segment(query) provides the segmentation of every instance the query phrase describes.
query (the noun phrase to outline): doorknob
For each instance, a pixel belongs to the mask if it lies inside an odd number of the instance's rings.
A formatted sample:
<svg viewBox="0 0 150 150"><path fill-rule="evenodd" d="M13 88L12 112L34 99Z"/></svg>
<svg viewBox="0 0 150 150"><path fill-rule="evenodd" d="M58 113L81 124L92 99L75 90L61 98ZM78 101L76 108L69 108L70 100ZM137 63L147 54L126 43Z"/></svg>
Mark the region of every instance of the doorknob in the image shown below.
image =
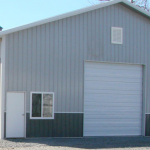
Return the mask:
<svg viewBox="0 0 150 150"><path fill-rule="evenodd" d="M23 117L25 114L22 114Z"/></svg>

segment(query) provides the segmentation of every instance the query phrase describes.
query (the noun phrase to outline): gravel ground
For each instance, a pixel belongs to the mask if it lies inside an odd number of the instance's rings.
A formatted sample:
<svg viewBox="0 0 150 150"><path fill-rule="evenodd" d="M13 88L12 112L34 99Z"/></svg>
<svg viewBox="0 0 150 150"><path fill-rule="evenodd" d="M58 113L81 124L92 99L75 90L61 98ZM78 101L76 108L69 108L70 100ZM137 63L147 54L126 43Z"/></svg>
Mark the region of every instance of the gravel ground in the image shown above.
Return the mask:
<svg viewBox="0 0 150 150"><path fill-rule="evenodd" d="M93 149L97 149L95 150L101 149L99 150L105 149L110 150L108 149L125 150L143 150L150 149L150 137L94 137L92 138L37 138L17 139L10 139L0 140L0 150L14 150L12 149L21 150L50 150L48 149L57 150L74 150Z"/></svg>

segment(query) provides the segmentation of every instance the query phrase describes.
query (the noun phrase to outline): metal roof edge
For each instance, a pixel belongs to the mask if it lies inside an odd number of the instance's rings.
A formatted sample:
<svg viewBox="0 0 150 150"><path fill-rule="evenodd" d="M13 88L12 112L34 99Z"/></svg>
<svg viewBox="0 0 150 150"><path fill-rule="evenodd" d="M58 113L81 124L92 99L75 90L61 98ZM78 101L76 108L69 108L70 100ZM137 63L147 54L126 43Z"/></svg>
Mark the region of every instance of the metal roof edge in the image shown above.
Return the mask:
<svg viewBox="0 0 150 150"><path fill-rule="evenodd" d="M0 32L0 37L2 37L4 35L8 34L22 30L26 29L40 25L51 22L66 18L80 14L97 9L105 7L119 3L124 3L126 5L145 15L148 17L150 17L150 14L144 10L135 5L131 3L126 0L114 0L100 4L96 4L98 5L91 6L77 10L63 14L53 17L52 17L38 21L31 23L21 26L10 29L3 31Z"/></svg>

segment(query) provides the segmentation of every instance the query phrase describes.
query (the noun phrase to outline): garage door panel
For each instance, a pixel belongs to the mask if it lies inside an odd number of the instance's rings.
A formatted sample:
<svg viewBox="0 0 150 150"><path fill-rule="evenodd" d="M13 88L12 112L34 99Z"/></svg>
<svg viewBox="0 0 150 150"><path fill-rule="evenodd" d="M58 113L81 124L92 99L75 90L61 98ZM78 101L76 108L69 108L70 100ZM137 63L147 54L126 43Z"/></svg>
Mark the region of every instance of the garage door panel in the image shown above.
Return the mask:
<svg viewBox="0 0 150 150"><path fill-rule="evenodd" d="M139 103L141 102L138 98L137 102L136 100L132 100L131 98L131 100L127 100L127 102L124 98L123 100L121 99L122 100L116 99L116 101L112 98L112 99L107 100L109 99L103 99L99 101L100 102L98 103L108 104L106 103L110 104L108 103L113 104L114 102L117 102L119 104L125 104L126 106L126 102L128 106L129 102L131 105L135 105L134 104L138 106L140 105L141 106ZM97 101L92 101L92 103L90 98L87 98L87 101L85 105L97 105L98 102L98 99L99 98L95 98L96 100ZM101 104L98 104L99 105Z"/></svg>
<svg viewBox="0 0 150 150"><path fill-rule="evenodd" d="M102 126L100 127L99 128L99 124L95 124L94 123L92 128L89 124L89 127L87 124L88 128L88 131L105 131L105 129L110 130L114 130L115 128L117 132L118 129L127 130L131 130L129 129L135 130L139 130L140 131L141 130L141 126L136 126L136 124L128 124L127 123L125 127L124 124L118 124L116 127L116 124L107 125L106 122L105 124L100 124ZM132 125L132 127L130 126Z"/></svg>
<svg viewBox="0 0 150 150"><path fill-rule="evenodd" d="M91 124L91 120L93 125L93 126L90 127L94 127L95 125L108 126L116 126L114 125L119 126L123 126L121 127L130 126L132 123L132 125L137 126L137 123L138 125L141 121L138 117L137 119L129 118L131 119L127 118L128 119L124 118L113 118L109 119L111 118L107 119L103 118L104 119L100 118L95 119L93 118L89 118L91 119L86 119L85 123L86 123L87 126Z"/></svg>
<svg viewBox="0 0 150 150"><path fill-rule="evenodd" d="M141 82L141 77L137 78L133 77L129 78L130 77L126 78L128 77L120 77L116 78L118 77L113 77L113 79L110 75L109 79L107 76L99 77L101 76L87 76L86 78L85 76L85 81L88 81L86 82L91 81L96 81L100 82L98 81L103 82L119 82L128 83L129 82L130 83L135 82L136 83Z"/></svg>
<svg viewBox="0 0 150 150"><path fill-rule="evenodd" d="M93 128L91 127L89 127L89 131L93 131L94 132L99 131L97 132L101 131L99 132L104 132L104 130L111 131L117 130L115 131L117 132L118 130L122 130L126 131L124 130L128 131L126 130L139 131L140 129L141 128L134 126L136 127L130 127L130 125L125 127L123 126L124 127L120 126L112 126L114 127L110 126L104 126L103 124L102 128L98 128L97 130L97 126L93 126ZM134 125L134 124L133 123L133 125Z"/></svg>
<svg viewBox="0 0 150 150"><path fill-rule="evenodd" d="M132 101L129 101L129 103L125 102L119 101L116 102L118 103L113 103L113 99L111 102L111 98L109 102L105 100L106 101L99 101L99 104L96 100L96 102L94 101L90 101L90 98L89 101L86 102L85 105L87 109L88 107L91 108L91 106L96 107L100 108L98 107L102 106L100 107L112 107L110 108L115 107L133 107L131 108L136 107L141 107L141 103L138 103L134 102L130 103Z"/></svg>
<svg viewBox="0 0 150 150"><path fill-rule="evenodd" d="M104 128L105 130L105 127L110 128L117 127L115 128L120 127L125 128L129 127L127 128L133 128L138 127L136 128L141 129L141 126L139 126L136 124L140 122L139 121L133 122L130 120L129 121L127 124L124 120L121 124L120 121L116 121L116 123L112 123L111 121L103 122L93 122L91 127L90 122L84 122L86 123L85 127L88 126L88 131L89 129L96 130L103 129Z"/></svg>
<svg viewBox="0 0 150 150"><path fill-rule="evenodd" d="M131 117L133 113L134 114L138 116L138 118L141 113L142 115L141 110L137 110L123 111L125 110L119 111L117 110L113 111L111 110L107 111L100 109L98 112L98 108L96 111L90 112L92 111L87 111L87 113L83 116L90 115L96 115L97 114L108 115L121 114L121 115L124 114L129 115L130 113Z"/></svg>
<svg viewBox="0 0 150 150"><path fill-rule="evenodd" d="M91 111L95 110L96 111L97 110L98 112L100 107L101 107L101 111L115 111L117 109L118 112L123 111L130 111L132 108L132 111L134 111L138 112L138 109L140 113L141 112L140 108L142 107L140 106L133 106L135 105L131 106L118 106L120 105L116 106L112 106L111 108L111 104L114 105L116 104L111 103L107 104L110 106L105 105L104 107L104 104L100 105L100 104L96 106L95 105L91 105L86 107L86 105L85 106L86 108L84 109L87 111ZM92 108L93 107L95 108Z"/></svg>
<svg viewBox="0 0 150 150"><path fill-rule="evenodd" d="M95 103L107 102L109 103L118 102L116 103L120 102L129 103L129 102L132 103L140 103L141 101L142 93L141 95L140 93L141 97L138 95L127 95L121 96L123 95L108 94L107 95L103 94L99 95L101 94L92 94L88 95L85 95L85 100L86 98L85 104L89 102L90 102L92 101L90 100L95 99L91 102Z"/></svg>
<svg viewBox="0 0 150 150"><path fill-rule="evenodd" d="M90 76L95 77L99 77L104 78L102 77L114 78L118 78L122 76L122 77L129 78L135 78L133 77L137 78L141 78L142 77L141 73L140 76L137 72L135 75L132 75L127 72L126 71L123 75L121 74L115 74L115 72L113 73L102 73L104 72L99 73L95 71L95 73L94 73L90 71L91 72L87 75L90 77ZM89 72L85 72L85 74L87 73Z"/></svg>
<svg viewBox="0 0 150 150"><path fill-rule="evenodd" d="M97 111L99 110L95 111L88 111L85 116L88 115L92 115L90 114L95 115L99 114L106 115L104 114L109 115L113 114L112 115L118 114L125 115L123 114L130 115L132 113L134 117L136 116L140 117L138 116L141 115L141 111L140 110L132 111L134 110L126 111L121 110L123 111L116 111L118 110L112 111L113 110L107 111L103 111L105 110Z"/></svg>
<svg viewBox="0 0 150 150"><path fill-rule="evenodd" d="M142 135L140 134L142 133L137 130L132 130L134 131L130 130L124 130L126 131L117 130L111 131L113 130L107 130L107 132L103 131L100 132L96 131L95 132L93 131L90 132L89 130L85 135L86 136L99 136L99 132L101 136L134 136L132 135L137 136Z"/></svg>
<svg viewBox="0 0 150 150"><path fill-rule="evenodd" d="M98 70L97 69L101 71L102 70L107 70L105 71L109 70L116 71L114 70L119 70L123 71L121 70L130 71L138 71L142 68L141 67L140 65L128 65L124 64L126 65L120 64L115 64L109 63L111 64L106 64L102 63L104 64L100 63L103 65L99 65L99 63L96 64L95 62L94 66L94 70ZM92 70L93 69L93 65L91 62L91 64L86 62L86 70Z"/></svg>
<svg viewBox="0 0 150 150"><path fill-rule="evenodd" d="M94 65L94 69L92 64L90 67L88 63L86 63L86 70L93 70L91 69L96 70L101 70L99 71L104 70L108 71L109 70L114 71L119 70L124 71L122 70L129 71L138 71L142 68L139 68L142 66L138 65L133 65L135 66L131 65L127 65L119 64L121 65L117 64L110 64L112 63L108 64L104 64L104 63L101 65L100 66L98 62L98 64L95 63Z"/></svg>
<svg viewBox="0 0 150 150"><path fill-rule="evenodd" d="M134 90L134 92L136 88L136 91L140 91L142 90L141 83L133 83L135 84L131 83L126 83L116 82L118 83L114 82L105 82L104 85L102 81L101 84L102 86L97 85L97 81L87 81L85 85L88 90L92 90L94 88L96 90L112 90L110 89L116 90L114 89L119 90Z"/></svg>
<svg viewBox="0 0 150 150"><path fill-rule="evenodd" d="M116 103L109 103L105 101L106 102L101 103L97 103L99 104L93 102L89 102L85 104L85 105L87 109L93 107L91 106L95 107L96 104L96 107L99 107L97 108L102 107L121 107L119 108L123 107L126 107L131 108L129 107L133 108L134 106L134 109L137 109L138 106L140 109L141 105L142 104L136 103L129 103L131 104L127 103L118 103L120 102Z"/></svg>
<svg viewBox="0 0 150 150"><path fill-rule="evenodd" d="M112 112L118 112L119 113L124 112L124 113L128 112L132 112L141 113L141 110L132 110L131 111L132 107L128 108L129 107L121 108L123 107L119 108L115 108L109 107L101 108L100 111L98 107L94 108L85 108L85 111L89 111L91 113L97 112L98 113L107 112L111 113Z"/></svg>
<svg viewBox="0 0 150 150"><path fill-rule="evenodd" d="M90 62L86 62L85 66L86 64L86 69L91 68L93 68L93 64L94 64L94 68L105 69L118 69L116 70L120 69L133 70L137 70L141 69L141 66L139 65L129 65L125 64L113 63L102 63Z"/></svg>
<svg viewBox="0 0 150 150"><path fill-rule="evenodd" d="M109 133L116 131L116 132L120 131L118 132L122 132L126 131L127 133L127 130L130 135L130 132L136 131L139 135L139 133L142 134L140 133L141 127L137 126L133 126L136 124L131 124L126 126L122 126L122 124L119 125L121 126L112 126L114 125L110 126L106 126L106 124L103 124L103 126L102 124L100 128L98 124L98 126L94 125L92 126L94 127L89 126L85 127L88 128L88 131L85 132L96 132L96 130L98 135L98 132L106 132L106 134L109 130ZM131 127L132 126L134 127Z"/></svg>
<svg viewBox="0 0 150 150"><path fill-rule="evenodd" d="M135 129L131 128L128 127L123 129L124 128L118 128L120 127L115 128L111 128L107 127L109 128L104 128L104 130L102 129L94 130L90 130L86 133L91 134L95 133L98 137L98 133L99 133L103 136L106 136L113 135L111 136L118 135L138 135L142 134L139 132L139 128L136 129L135 127ZM104 131L108 131L106 132ZM105 133L105 135L103 134Z"/></svg>
<svg viewBox="0 0 150 150"><path fill-rule="evenodd" d="M118 70L108 69L110 70L106 69L101 69L89 68L91 69L86 69L85 73L88 73L88 76L93 76L94 73L94 76L105 76L105 75L113 77L118 77L116 76L123 77L121 76L126 77L134 77L134 75L137 79L137 77L141 77L142 75L140 71L141 70L125 70L119 69L120 71L119 73Z"/></svg>
<svg viewBox="0 0 150 150"><path fill-rule="evenodd" d="M97 100L95 101L91 101L91 99L89 98L87 98L88 101L84 104L89 106L90 105L95 105L93 106L97 105L101 105L101 106L106 104L108 106L109 105L113 106L112 105L116 106L121 105L125 106L129 106L133 105L134 107L134 105L139 106L141 106L140 101L141 100L137 101L140 103L136 103L138 102L134 100L127 100L129 101L124 100L120 99L122 100L117 99L116 101L112 99L108 99L110 100L106 99L100 100L98 104L98 98L94 98ZM114 104L113 102L116 102L117 100L117 105L116 103Z"/></svg>
<svg viewBox="0 0 150 150"><path fill-rule="evenodd" d="M138 90L136 91L137 90L132 91L134 90L130 91L126 90L127 91L123 90L105 90L107 89L103 90L98 90L94 89L96 90L90 89L86 89L85 94L89 94L87 93L91 94L95 94L93 95L97 94L101 94L104 95L108 94L112 95L111 94L123 95L121 96L128 95L137 95L141 96L141 92L140 94Z"/></svg>
<svg viewBox="0 0 150 150"><path fill-rule="evenodd" d="M109 118L114 119L133 119L134 116L134 119L138 119L140 118L136 116L136 113L131 115L130 114L129 112L127 115L124 115L124 113L120 114L116 114L118 113L114 114L103 115L101 114L102 115L98 114L92 114L92 116L89 112L89 114L84 116L84 117L88 122L89 119L93 120L91 119L96 119L94 120L99 119L111 119Z"/></svg>
<svg viewBox="0 0 150 150"><path fill-rule="evenodd" d="M85 65L85 84L84 89L85 87L84 96L84 136L94 136L129 135L141 135L142 108L142 66L138 65L115 64L105 63L96 63L86 62Z"/></svg>
<svg viewBox="0 0 150 150"><path fill-rule="evenodd" d="M121 132L122 133L119 132L117 133L116 131L112 133L108 132L110 133L107 133L103 132L105 133L100 133L102 137L103 136L134 136L132 135L136 136L140 136L142 134L135 132L130 132L128 135L127 132L123 132L125 133ZM86 134L84 135L88 137L89 136L99 136L99 134L97 132L93 133L95 132L90 133L92 132Z"/></svg>

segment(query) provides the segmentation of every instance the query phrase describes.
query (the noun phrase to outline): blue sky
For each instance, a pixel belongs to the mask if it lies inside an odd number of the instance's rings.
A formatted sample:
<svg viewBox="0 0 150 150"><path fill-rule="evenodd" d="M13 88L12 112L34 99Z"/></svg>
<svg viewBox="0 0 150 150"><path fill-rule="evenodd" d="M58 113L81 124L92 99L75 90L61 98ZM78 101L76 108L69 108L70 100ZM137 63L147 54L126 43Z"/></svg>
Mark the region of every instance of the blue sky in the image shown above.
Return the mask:
<svg viewBox="0 0 150 150"><path fill-rule="evenodd" d="M94 3L96 5L98 0L0 0L1 3L0 4L1 5L0 10L0 26L4 27L3 28L3 30L5 30L19 26L33 22L61 14L67 12L68 12L82 8L89 6Z"/></svg>
<svg viewBox="0 0 150 150"><path fill-rule="evenodd" d="M10 29L16 27L30 23L44 19L58 15L64 13L79 9L92 5L100 3L97 1L99 0L0 0L0 26L2 26L4 31L5 30ZM138 5L142 5L142 0L137 0L137 2L140 4ZM148 0L149 7L150 9L150 0ZM131 0L127 0L129 1Z"/></svg>

